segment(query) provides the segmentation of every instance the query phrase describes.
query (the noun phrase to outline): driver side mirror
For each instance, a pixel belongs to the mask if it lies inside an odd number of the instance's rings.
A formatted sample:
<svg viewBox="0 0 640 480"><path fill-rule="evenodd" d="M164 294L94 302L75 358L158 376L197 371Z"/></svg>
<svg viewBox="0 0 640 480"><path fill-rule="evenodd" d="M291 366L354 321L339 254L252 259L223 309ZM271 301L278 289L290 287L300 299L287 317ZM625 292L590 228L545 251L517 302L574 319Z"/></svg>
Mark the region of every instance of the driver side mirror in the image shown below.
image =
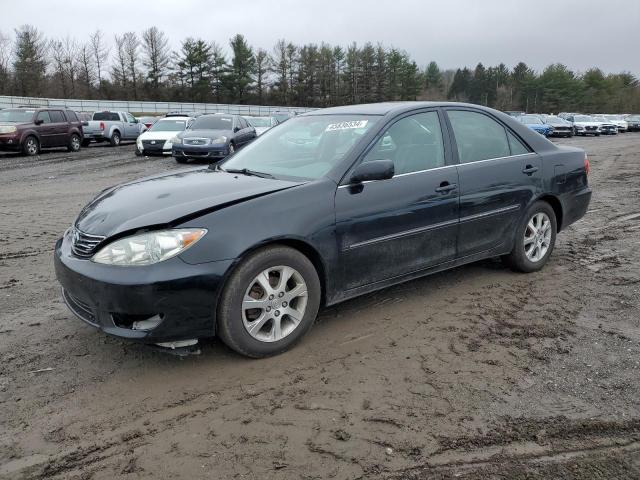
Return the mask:
<svg viewBox="0 0 640 480"><path fill-rule="evenodd" d="M349 183L352 184L357 184L365 181L384 180L392 178L394 175L394 164L392 160L375 160L373 161L364 162L357 166L351 175Z"/></svg>
<svg viewBox="0 0 640 480"><path fill-rule="evenodd" d="M44 122L44 120L40 119L36 119L34 123L36 125L42 125Z"/></svg>
<svg viewBox="0 0 640 480"><path fill-rule="evenodd" d="M233 133L236 133L240 131L240 127L239 126L235 126L237 127L234 127L233 131L235 132Z"/></svg>

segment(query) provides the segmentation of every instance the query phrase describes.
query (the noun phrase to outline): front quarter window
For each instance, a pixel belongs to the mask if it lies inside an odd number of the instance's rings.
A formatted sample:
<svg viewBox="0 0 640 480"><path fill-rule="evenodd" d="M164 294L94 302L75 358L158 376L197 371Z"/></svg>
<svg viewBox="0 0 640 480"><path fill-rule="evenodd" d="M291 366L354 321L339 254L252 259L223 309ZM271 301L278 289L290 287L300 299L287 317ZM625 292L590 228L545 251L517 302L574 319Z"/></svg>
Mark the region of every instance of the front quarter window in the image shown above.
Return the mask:
<svg viewBox="0 0 640 480"><path fill-rule="evenodd" d="M275 176L315 179L322 177L341 162L350 151L376 123L380 117L364 115L313 115L293 118L275 129L270 130L222 164L222 169L245 169L269 174Z"/></svg>

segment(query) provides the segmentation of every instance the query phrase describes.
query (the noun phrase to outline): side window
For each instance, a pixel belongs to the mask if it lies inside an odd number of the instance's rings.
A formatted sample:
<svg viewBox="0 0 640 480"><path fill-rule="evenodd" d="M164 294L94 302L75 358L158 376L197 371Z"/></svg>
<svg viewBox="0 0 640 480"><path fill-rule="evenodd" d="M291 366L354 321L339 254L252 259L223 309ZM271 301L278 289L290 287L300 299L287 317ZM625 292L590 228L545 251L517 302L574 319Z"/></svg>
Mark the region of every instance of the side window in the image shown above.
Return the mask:
<svg viewBox="0 0 640 480"><path fill-rule="evenodd" d="M505 129L503 126L488 116L480 113L468 111L447 111L454 132L460 163L464 163L495 158L510 156L510 148Z"/></svg>
<svg viewBox="0 0 640 480"><path fill-rule="evenodd" d="M129 123L135 123L135 119L131 114L127 113L125 114L126 118Z"/></svg>
<svg viewBox="0 0 640 480"><path fill-rule="evenodd" d="M514 134L508 131L507 133L509 145L510 147L511 155L517 155L531 153L528 149Z"/></svg>
<svg viewBox="0 0 640 480"><path fill-rule="evenodd" d="M51 119L48 111L40 111L35 119L42 121L43 124L46 124L51 123Z"/></svg>
<svg viewBox="0 0 640 480"><path fill-rule="evenodd" d="M395 175L427 170L444 166L445 162L442 132L437 112L426 112L406 117L393 124L376 143L372 149L368 152L363 161L368 161L388 159L394 161Z"/></svg>
<svg viewBox="0 0 640 480"><path fill-rule="evenodd" d="M65 111L66 116L69 122L78 122L79 120L75 112L70 110L66 110L68 111Z"/></svg>
<svg viewBox="0 0 640 480"><path fill-rule="evenodd" d="M242 117L239 117L239 125L241 129L249 128L248 127L246 120Z"/></svg>
<svg viewBox="0 0 640 480"><path fill-rule="evenodd" d="M66 123L66 120L62 111L57 111L53 110L49 112L52 124L53 123Z"/></svg>

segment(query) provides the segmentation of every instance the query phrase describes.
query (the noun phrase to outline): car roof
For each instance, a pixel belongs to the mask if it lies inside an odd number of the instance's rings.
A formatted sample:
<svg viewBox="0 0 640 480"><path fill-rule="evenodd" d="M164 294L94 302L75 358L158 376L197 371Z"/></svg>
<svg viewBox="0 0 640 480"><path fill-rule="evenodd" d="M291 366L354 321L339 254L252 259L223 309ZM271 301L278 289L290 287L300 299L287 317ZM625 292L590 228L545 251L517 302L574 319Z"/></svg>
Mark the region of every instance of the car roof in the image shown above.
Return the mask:
<svg viewBox="0 0 640 480"><path fill-rule="evenodd" d="M479 109L479 110L496 111L480 105L456 102L441 102L419 101L402 101L400 102L388 102L368 104L351 105L327 108L305 113L303 116L324 115L339 115L343 114L366 115L376 115L383 116L389 114L397 114L422 108L437 107L461 107Z"/></svg>
<svg viewBox="0 0 640 480"><path fill-rule="evenodd" d="M185 116L172 116L168 117L164 117L159 119L158 121L162 121L169 120L173 121L176 120L188 120L192 118L193 117Z"/></svg>

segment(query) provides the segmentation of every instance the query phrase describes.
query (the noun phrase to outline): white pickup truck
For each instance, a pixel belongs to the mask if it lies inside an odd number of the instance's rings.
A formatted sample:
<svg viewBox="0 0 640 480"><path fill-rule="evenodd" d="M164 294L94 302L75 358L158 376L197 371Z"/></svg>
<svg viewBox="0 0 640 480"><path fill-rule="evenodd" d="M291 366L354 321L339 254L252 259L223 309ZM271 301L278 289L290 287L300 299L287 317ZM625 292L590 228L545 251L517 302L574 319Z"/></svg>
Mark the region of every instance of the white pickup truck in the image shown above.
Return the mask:
<svg viewBox="0 0 640 480"><path fill-rule="evenodd" d="M94 113L91 120L83 122L83 136L84 134L83 146L87 147L91 141L102 142L108 141L113 146L118 146L122 140L136 140L139 135L147 130L146 126L138 121L134 116L127 112L121 112L103 111Z"/></svg>

